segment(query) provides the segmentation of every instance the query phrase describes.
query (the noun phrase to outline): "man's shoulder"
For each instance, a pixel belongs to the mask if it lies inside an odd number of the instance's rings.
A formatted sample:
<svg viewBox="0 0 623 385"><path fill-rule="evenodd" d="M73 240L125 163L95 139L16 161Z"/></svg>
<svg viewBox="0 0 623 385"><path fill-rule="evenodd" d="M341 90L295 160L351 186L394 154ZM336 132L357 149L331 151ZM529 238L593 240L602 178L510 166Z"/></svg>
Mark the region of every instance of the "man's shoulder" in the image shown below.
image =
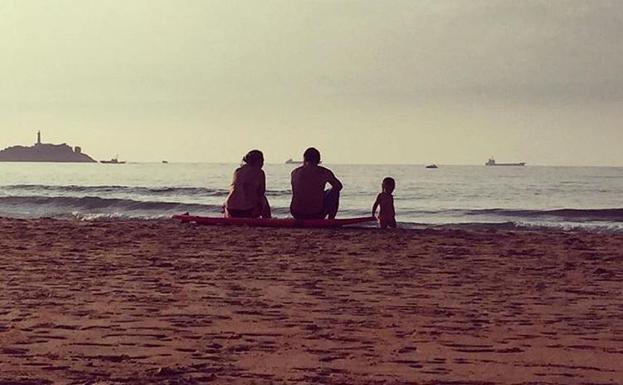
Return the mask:
<svg viewBox="0 0 623 385"><path fill-rule="evenodd" d="M327 177L331 177L335 174L329 169L318 165L302 165L292 170L291 175L292 176L303 174L305 178L311 177L316 178L320 176Z"/></svg>
<svg viewBox="0 0 623 385"><path fill-rule="evenodd" d="M317 166L320 172L321 172L328 175L333 175L333 172L329 169L325 167L318 165L320 166Z"/></svg>
<svg viewBox="0 0 623 385"><path fill-rule="evenodd" d="M300 165L302 166L297 167L291 171L291 175L294 175L300 173L304 166Z"/></svg>

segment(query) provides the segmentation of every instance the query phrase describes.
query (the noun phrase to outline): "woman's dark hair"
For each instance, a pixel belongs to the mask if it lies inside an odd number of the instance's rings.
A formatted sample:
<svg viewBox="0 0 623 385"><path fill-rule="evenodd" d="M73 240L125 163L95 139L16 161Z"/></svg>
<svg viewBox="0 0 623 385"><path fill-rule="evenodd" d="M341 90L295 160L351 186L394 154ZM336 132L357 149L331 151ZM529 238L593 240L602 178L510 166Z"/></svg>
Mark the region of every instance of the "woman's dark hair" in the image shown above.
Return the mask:
<svg viewBox="0 0 623 385"><path fill-rule="evenodd" d="M264 160L263 154L261 151L257 150L251 150L242 158L243 162L249 165L254 166L260 166L263 164Z"/></svg>
<svg viewBox="0 0 623 385"><path fill-rule="evenodd" d="M315 164L319 164L321 159L320 153L316 148L310 147L304 153L303 158L305 162L307 162Z"/></svg>

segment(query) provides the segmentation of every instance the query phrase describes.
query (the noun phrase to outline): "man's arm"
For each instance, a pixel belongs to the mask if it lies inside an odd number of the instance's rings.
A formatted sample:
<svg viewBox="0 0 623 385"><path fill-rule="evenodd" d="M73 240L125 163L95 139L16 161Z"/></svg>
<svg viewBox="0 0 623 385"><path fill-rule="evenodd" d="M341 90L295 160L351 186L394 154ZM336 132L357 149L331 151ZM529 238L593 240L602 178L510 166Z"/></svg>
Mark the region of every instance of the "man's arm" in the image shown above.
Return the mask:
<svg viewBox="0 0 623 385"><path fill-rule="evenodd" d="M333 191L340 192L343 187L342 183L337 179L332 171L328 170L327 169L329 176L328 174L328 178L327 182L331 185Z"/></svg>

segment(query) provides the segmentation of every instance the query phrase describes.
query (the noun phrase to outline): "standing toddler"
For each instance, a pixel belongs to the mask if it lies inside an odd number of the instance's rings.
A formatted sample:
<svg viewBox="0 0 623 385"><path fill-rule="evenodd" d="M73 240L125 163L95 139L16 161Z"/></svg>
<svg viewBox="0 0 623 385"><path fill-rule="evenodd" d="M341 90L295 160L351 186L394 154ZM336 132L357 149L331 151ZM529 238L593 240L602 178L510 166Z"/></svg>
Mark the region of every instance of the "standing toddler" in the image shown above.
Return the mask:
<svg viewBox="0 0 623 385"><path fill-rule="evenodd" d="M380 228L396 228L395 212L392 194L395 188L395 180L390 177L385 177L382 182L382 192L377 197L372 209L372 216L376 216L377 208L380 208L378 218Z"/></svg>

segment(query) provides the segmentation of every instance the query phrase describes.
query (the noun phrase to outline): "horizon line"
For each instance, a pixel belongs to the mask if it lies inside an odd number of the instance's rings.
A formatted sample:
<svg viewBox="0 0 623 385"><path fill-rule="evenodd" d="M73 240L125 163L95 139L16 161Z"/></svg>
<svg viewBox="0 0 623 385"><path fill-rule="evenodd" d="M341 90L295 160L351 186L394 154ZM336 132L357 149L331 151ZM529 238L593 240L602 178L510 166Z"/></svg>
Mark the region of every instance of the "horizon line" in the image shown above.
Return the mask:
<svg viewBox="0 0 623 385"><path fill-rule="evenodd" d="M483 163L428 163L362 163L324 162L321 164L336 166L344 165L347 166L420 166L424 167L428 165L434 164L438 166L453 167L493 167L487 166ZM167 163L162 163L162 160L151 160L129 161L126 160L126 164L212 164L235 165L241 164L241 162L229 161L217 162L219 161L167 161ZM623 165L593 165L571 164L548 164L526 163L526 166L511 166L511 168L542 167L555 167L578 168L623 168ZM63 164L83 164L83 162L44 162L34 161L30 162L14 161L0 161L0 164L4 163L13 164L27 163L36 164L46 163ZM287 164L284 162L265 162L265 165L287 165L294 166L297 164ZM89 162L84 164L102 164L98 161L93 163Z"/></svg>

